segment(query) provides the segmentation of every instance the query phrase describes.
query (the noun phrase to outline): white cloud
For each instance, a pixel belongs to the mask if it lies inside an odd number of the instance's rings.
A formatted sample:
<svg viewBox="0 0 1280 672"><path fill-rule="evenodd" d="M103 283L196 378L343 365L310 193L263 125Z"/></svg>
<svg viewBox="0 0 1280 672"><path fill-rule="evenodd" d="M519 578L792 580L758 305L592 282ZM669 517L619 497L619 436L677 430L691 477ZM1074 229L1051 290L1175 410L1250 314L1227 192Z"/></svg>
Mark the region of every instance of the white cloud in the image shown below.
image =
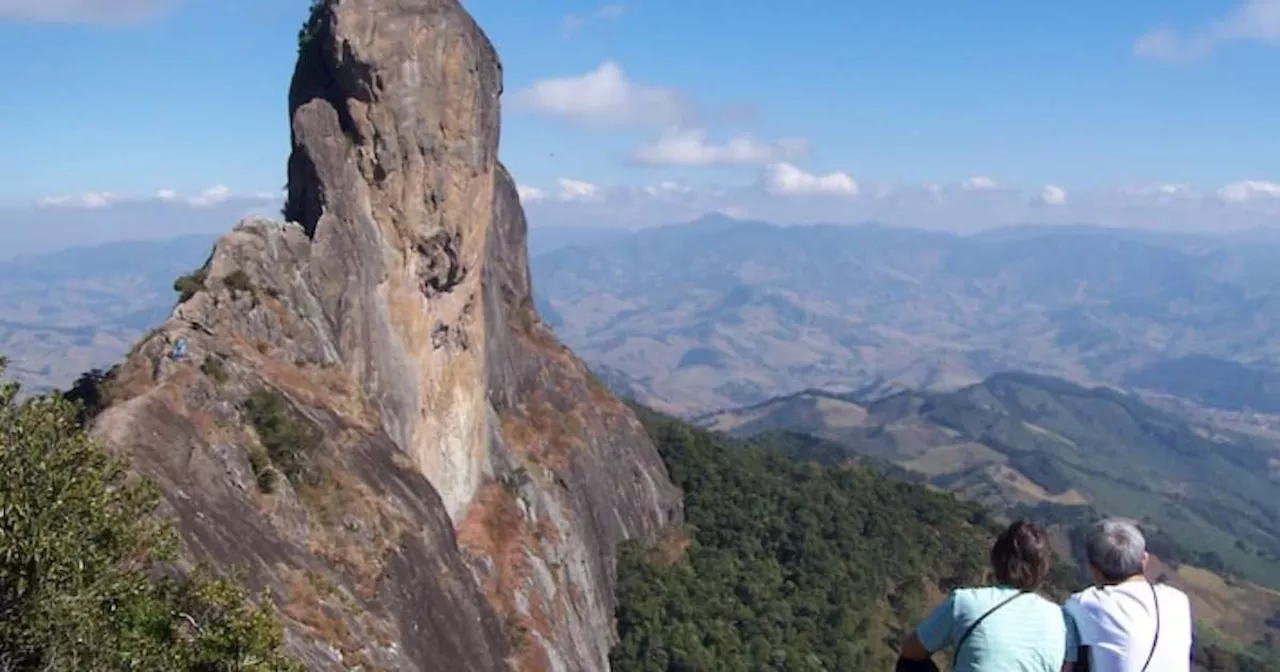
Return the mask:
<svg viewBox="0 0 1280 672"><path fill-rule="evenodd" d="M606 61L596 68L580 76L544 79L512 94L509 101L515 107L585 125L610 126L663 126L676 125L691 115L691 107L681 94L673 89L637 84L628 80L620 66L612 61Z"/></svg>
<svg viewBox="0 0 1280 672"><path fill-rule="evenodd" d="M693 187L679 182L671 181L663 181L655 185L649 185L642 187L642 191L650 196L659 197L687 194L693 191Z"/></svg>
<svg viewBox="0 0 1280 672"><path fill-rule="evenodd" d="M167 188L159 189L149 196L126 196L104 191L49 196L38 199L37 205L41 207L82 208L101 208L119 203L141 203L152 202L175 203L179 202L198 207L207 207L234 201L238 202L255 201L276 201L283 200L283 192L260 191L246 194L236 193L226 186L218 184L207 188L191 196L184 197L175 190Z"/></svg>
<svg viewBox="0 0 1280 672"><path fill-rule="evenodd" d="M1199 190L1192 185L1183 183L1155 183L1125 186L1118 189L1117 193L1124 197L1135 197L1148 201L1167 203L1183 200L1200 198L1201 194Z"/></svg>
<svg viewBox="0 0 1280 672"><path fill-rule="evenodd" d="M567 33L575 32L587 25L592 23L618 19L623 13L625 8L622 3L614 2L603 5L589 13L570 13L565 15L562 20L562 26Z"/></svg>
<svg viewBox="0 0 1280 672"><path fill-rule="evenodd" d="M651 165L687 166L742 165L760 165L799 157L807 153L808 145L803 139L782 139L770 142L763 141L748 133L735 135L722 144L708 142L705 129L691 129L669 128L655 140L636 149L632 156L636 162Z"/></svg>
<svg viewBox="0 0 1280 672"><path fill-rule="evenodd" d="M226 201L231 198L232 194L230 188L224 185L215 185L205 189L198 194L187 200L193 205L202 207L221 203Z"/></svg>
<svg viewBox="0 0 1280 672"><path fill-rule="evenodd" d="M176 0L0 0L0 20L13 20L38 22L127 24L152 18L169 6L176 4Z"/></svg>
<svg viewBox="0 0 1280 672"><path fill-rule="evenodd" d="M1272 45L1280 45L1280 0L1243 0L1224 16L1208 24L1185 33L1166 27L1156 29L1143 36L1135 43L1134 52L1139 57L1167 61L1190 60L1205 56L1221 45L1236 42L1255 42Z"/></svg>
<svg viewBox="0 0 1280 672"><path fill-rule="evenodd" d="M1039 195L1037 200L1040 204L1057 206L1066 204L1067 198L1067 191L1061 187L1050 184L1043 187Z"/></svg>
<svg viewBox="0 0 1280 672"><path fill-rule="evenodd" d="M775 195L857 195L859 188L857 182L847 174L842 172L835 172L825 175L817 175L809 173L790 163L780 162L768 166L764 175L764 187L766 192Z"/></svg>
<svg viewBox="0 0 1280 672"><path fill-rule="evenodd" d="M88 192L80 194L57 195L41 198L37 203L43 207L63 207L92 209L105 207L119 200L120 197L109 192Z"/></svg>
<svg viewBox="0 0 1280 672"><path fill-rule="evenodd" d="M1280 198L1280 183L1255 180L1250 180L1232 183L1224 186L1218 190L1218 197L1229 203L1243 203L1256 200L1274 198Z"/></svg>
<svg viewBox="0 0 1280 672"><path fill-rule="evenodd" d="M970 190L983 190L996 188L997 184L993 179L987 176L974 176L964 180L961 184L962 188Z"/></svg>
<svg viewBox="0 0 1280 672"><path fill-rule="evenodd" d="M517 192L521 202L533 202L542 200L546 198L546 192L540 188L529 186L517 185Z"/></svg>
<svg viewBox="0 0 1280 672"><path fill-rule="evenodd" d="M562 177L557 180L558 188L557 199L563 201L591 201L600 200L600 188L591 183Z"/></svg>

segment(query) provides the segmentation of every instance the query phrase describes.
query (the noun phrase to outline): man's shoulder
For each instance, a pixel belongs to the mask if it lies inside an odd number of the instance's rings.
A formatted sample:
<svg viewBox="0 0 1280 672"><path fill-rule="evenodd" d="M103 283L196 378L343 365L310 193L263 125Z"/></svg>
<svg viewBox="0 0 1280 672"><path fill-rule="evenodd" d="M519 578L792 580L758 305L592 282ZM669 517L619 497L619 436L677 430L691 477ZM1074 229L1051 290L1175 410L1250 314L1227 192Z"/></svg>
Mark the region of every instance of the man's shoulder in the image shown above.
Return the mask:
<svg viewBox="0 0 1280 672"><path fill-rule="evenodd" d="M1189 596L1179 588L1171 584L1161 582L1152 584L1156 587L1157 595L1163 598L1167 595L1176 599L1185 601L1189 601Z"/></svg>
<svg viewBox="0 0 1280 672"><path fill-rule="evenodd" d="M1071 594L1064 603L1063 607L1069 610L1084 608L1086 605L1098 603L1100 590L1092 586Z"/></svg>

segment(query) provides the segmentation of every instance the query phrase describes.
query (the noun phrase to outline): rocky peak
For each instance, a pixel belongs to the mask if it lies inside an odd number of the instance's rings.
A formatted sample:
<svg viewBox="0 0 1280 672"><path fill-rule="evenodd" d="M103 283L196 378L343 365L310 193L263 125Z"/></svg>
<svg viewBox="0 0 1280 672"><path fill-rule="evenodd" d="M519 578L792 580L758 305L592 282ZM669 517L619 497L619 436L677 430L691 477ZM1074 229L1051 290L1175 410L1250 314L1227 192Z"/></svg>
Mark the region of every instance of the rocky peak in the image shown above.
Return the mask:
<svg viewBox="0 0 1280 672"><path fill-rule="evenodd" d="M329 0L317 4L304 30L289 98L292 138L286 223L246 220L220 241L170 319L136 347L109 385L113 405L97 419L95 430L162 485L168 511L178 519L190 560L246 568L254 585L269 588L287 620L290 646L315 669L470 670L604 670L612 637L613 549L625 537L651 537L680 514L679 496L638 422L547 329L532 307L524 218L512 179L497 160L501 66L489 41L456 0Z"/></svg>

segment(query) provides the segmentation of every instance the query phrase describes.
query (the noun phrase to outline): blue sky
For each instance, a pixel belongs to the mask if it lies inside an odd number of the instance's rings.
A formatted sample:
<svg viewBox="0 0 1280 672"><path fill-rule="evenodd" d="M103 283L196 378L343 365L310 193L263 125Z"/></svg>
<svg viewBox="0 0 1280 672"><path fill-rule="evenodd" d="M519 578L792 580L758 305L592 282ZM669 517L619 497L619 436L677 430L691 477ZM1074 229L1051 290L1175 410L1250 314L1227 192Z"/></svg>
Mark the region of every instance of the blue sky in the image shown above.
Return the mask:
<svg viewBox="0 0 1280 672"><path fill-rule="evenodd" d="M882 193L962 184L1016 188L1032 202L1059 204L1090 190L1178 188L1180 193L1241 195L1231 201L1280 200L1280 85L1280 0L1078 0L1074 2L899 0L769 0L636 0L610 4L573 0L474 0L464 3L497 46L505 67L503 158L533 201L572 201L586 189L727 188L775 187L770 193ZM285 95L306 0L0 0L0 59L9 64L0 127L8 131L0 161L0 203L12 207L59 195L98 194L86 203L156 194L160 189L207 200L276 191L283 185L288 139ZM1269 221L1270 205L1249 221Z"/></svg>

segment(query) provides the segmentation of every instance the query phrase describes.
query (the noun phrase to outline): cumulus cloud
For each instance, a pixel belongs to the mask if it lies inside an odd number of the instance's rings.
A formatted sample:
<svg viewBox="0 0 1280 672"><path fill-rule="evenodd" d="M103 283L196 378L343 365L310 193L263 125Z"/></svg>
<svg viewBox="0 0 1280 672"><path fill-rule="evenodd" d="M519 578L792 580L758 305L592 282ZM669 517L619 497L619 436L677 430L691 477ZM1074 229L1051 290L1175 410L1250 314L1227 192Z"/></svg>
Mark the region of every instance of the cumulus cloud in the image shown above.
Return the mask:
<svg viewBox="0 0 1280 672"><path fill-rule="evenodd" d="M724 165L761 165L800 157L807 153L808 146L806 141L794 138L771 141L763 141L748 133L738 134L719 144L708 141L706 130L697 128L689 129L672 128L665 131L655 140L636 149L632 156L636 162L649 165L684 166L697 167Z"/></svg>
<svg viewBox="0 0 1280 672"><path fill-rule="evenodd" d="M594 184L584 181L561 177L557 182L558 186L557 199L563 201L594 201L600 199L600 189Z"/></svg>
<svg viewBox="0 0 1280 672"><path fill-rule="evenodd" d="M172 5L176 4L177 0L0 0L0 20L64 23L128 24L153 18Z"/></svg>
<svg viewBox="0 0 1280 672"><path fill-rule="evenodd" d="M780 162L768 166L764 175L764 188L766 192L775 195L856 195L859 191L859 184L845 172L835 172L824 175L811 174L790 163Z"/></svg>
<svg viewBox="0 0 1280 672"><path fill-rule="evenodd" d="M1214 21L1183 33L1170 27L1160 27L1140 37L1134 46L1134 54L1140 57L1157 60L1175 61L1196 59L1207 55L1219 46L1236 42L1254 42L1272 45L1280 45L1280 0L1243 0L1225 15Z"/></svg>
<svg viewBox="0 0 1280 672"><path fill-rule="evenodd" d="M546 198L546 192L542 189L530 186L517 185L517 191L519 198L522 203L533 202L542 200Z"/></svg>
<svg viewBox="0 0 1280 672"><path fill-rule="evenodd" d="M641 188L643 192L651 196L658 197L665 197L676 196L689 193L693 191L693 187L684 183L669 181L663 181L655 185L647 185Z"/></svg>
<svg viewBox="0 0 1280 672"><path fill-rule="evenodd" d="M1224 186L1217 191L1219 198L1230 203L1241 203L1264 199L1280 199L1280 182L1272 182L1256 180L1248 180L1232 183Z"/></svg>
<svg viewBox="0 0 1280 672"><path fill-rule="evenodd" d="M993 179L987 176L974 176L964 180L961 184L962 188L970 190L983 190L996 188L997 184Z"/></svg>
<svg viewBox="0 0 1280 672"><path fill-rule="evenodd" d="M1061 187L1050 184L1043 187L1037 198L1037 202L1043 205L1061 206L1065 204L1067 200L1067 191Z"/></svg>
<svg viewBox="0 0 1280 672"><path fill-rule="evenodd" d="M202 207L224 202L231 197L231 192L230 188L224 185L215 185L203 190L189 199L190 204Z"/></svg>
<svg viewBox="0 0 1280 672"><path fill-rule="evenodd" d="M236 194L226 185L214 185L184 198L175 190L165 188L158 190L150 197L124 196L105 191L90 192L49 196L38 199L37 206L44 208L65 208L96 209L119 203L137 203L150 201L165 202L181 202L198 207L207 207L224 203L234 200L251 201L269 201L282 199L284 194L262 191L249 194Z"/></svg>
<svg viewBox="0 0 1280 672"><path fill-rule="evenodd" d="M42 207L59 207L92 209L105 207L121 199L120 197L109 192L88 192L86 193L49 196L39 199L38 204Z"/></svg>
<svg viewBox="0 0 1280 672"><path fill-rule="evenodd" d="M603 5L590 12L584 13L568 13L562 19L562 27L567 34L576 32L587 25L592 23L615 20L624 13L624 4L615 2Z"/></svg>
<svg viewBox="0 0 1280 672"><path fill-rule="evenodd" d="M628 80L622 68L614 61L607 61L580 76L558 77L541 80L512 94L509 101L514 108L562 119L577 124L599 126L665 126L678 125L692 115L692 107L682 94L674 89L640 84Z"/></svg>

